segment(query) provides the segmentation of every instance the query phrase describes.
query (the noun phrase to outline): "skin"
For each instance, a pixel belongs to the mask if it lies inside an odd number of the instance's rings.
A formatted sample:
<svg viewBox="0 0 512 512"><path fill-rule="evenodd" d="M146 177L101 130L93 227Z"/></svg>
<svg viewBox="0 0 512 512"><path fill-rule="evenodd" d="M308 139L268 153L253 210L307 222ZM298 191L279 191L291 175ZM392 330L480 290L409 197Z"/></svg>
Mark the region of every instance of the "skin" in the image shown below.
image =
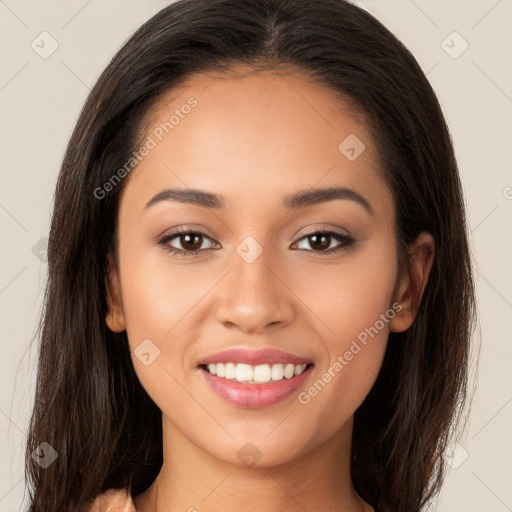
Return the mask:
<svg viewBox="0 0 512 512"><path fill-rule="evenodd" d="M389 332L407 330L414 320L435 254L432 236L423 232L411 252L411 273L399 274L395 237L395 209L393 199L380 171L375 146L363 119L329 90L297 72L194 75L160 101L145 121L146 136L192 96L199 104L157 144L130 174L120 201L118 235L118 267L112 264L108 276L110 313L106 322L113 331L127 330L134 366L141 383L162 412L164 461L159 477L147 491L134 499L138 512L210 511L260 510L285 512L319 510L352 512L373 510L355 491L349 474L353 415L374 384L384 356ZM304 386L281 403L259 409L240 408L223 401L203 381L196 367L201 358L231 347L280 349L312 360L315 366ZM307 405L298 402L298 393L306 391L342 356L361 332L373 325L398 300L402 308ZM373 211L373 215L356 201L341 198L290 211L283 206L283 197L298 191L333 186L349 187L366 198ZM225 208L219 210L167 200L145 209L146 203L162 190L175 187L200 189L224 196ZM352 236L356 241L342 251L324 256L308 235L323 228ZM207 236L194 243L177 236L167 244L177 249L201 247L195 256L174 255L157 243L161 236L180 226L203 231ZM367 148L352 162L337 147L350 134L355 134ZM160 350L161 354L147 367L132 352L148 337ZM254 238L264 251L249 264L235 250L248 235ZM254 467L245 466L236 453L250 441L262 456ZM330 237L326 247L340 246L340 241Z"/></svg>

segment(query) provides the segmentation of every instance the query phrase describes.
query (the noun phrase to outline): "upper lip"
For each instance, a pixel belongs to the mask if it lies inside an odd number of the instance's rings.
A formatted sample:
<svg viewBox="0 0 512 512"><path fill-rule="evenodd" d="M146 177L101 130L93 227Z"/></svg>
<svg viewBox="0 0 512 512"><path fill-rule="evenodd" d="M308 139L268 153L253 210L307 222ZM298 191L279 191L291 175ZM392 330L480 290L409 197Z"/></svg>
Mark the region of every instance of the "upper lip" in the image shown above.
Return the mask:
<svg viewBox="0 0 512 512"><path fill-rule="evenodd" d="M270 348L258 350L252 350L241 348L232 348L209 355L200 361L197 365L205 365L213 363L225 363L230 362L236 364L247 364L254 366L264 364L290 364L299 365L311 363L312 361L290 353Z"/></svg>

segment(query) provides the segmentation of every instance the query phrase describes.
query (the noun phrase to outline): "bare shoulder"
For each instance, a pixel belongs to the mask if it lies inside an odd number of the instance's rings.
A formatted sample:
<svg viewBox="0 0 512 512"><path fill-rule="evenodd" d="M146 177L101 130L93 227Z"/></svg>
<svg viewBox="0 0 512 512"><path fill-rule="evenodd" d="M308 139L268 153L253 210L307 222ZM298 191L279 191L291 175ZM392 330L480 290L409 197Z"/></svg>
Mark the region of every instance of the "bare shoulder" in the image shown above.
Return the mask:
<svg viewBox="0 0 512 512"><path fill-rule="evenodd" d="M98 495L88 508L85 509L84 512L136 512L133 500L127 489L111 489L99 495Z"/></svg>

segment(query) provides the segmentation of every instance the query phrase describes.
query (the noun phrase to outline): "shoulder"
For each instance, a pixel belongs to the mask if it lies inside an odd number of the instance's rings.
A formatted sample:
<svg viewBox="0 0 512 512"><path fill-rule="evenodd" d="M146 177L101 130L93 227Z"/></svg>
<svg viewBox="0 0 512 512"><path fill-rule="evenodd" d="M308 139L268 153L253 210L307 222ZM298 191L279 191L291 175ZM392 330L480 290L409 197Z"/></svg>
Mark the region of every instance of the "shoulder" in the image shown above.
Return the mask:
<svg viewBox="0 0 512 512"><path fill-rule="evenodd" d="M94 500L83 512L136 512L133 500L127 489L109 489L109 490L97 496Z"/></svg>

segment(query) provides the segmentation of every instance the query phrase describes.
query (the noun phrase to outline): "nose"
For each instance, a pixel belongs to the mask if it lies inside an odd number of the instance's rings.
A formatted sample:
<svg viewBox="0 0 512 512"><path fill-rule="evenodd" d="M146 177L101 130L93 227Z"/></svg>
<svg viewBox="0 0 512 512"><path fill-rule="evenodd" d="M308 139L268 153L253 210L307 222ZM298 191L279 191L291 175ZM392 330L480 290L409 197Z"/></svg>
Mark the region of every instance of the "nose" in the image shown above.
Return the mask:
<svg viewBox="0 0 512 512"><path fill-rule="evenodd" d="M231 329L236 328L248 334L253 333L258 334L265 333L270 328L275 328L289 324L293 320L295 313L293 293L287 285L287 272L273 259L271 251L264 249L254 261L246 260L235 252L233 259L233 267L218 289L216 318L227 328Z"/></svg>

